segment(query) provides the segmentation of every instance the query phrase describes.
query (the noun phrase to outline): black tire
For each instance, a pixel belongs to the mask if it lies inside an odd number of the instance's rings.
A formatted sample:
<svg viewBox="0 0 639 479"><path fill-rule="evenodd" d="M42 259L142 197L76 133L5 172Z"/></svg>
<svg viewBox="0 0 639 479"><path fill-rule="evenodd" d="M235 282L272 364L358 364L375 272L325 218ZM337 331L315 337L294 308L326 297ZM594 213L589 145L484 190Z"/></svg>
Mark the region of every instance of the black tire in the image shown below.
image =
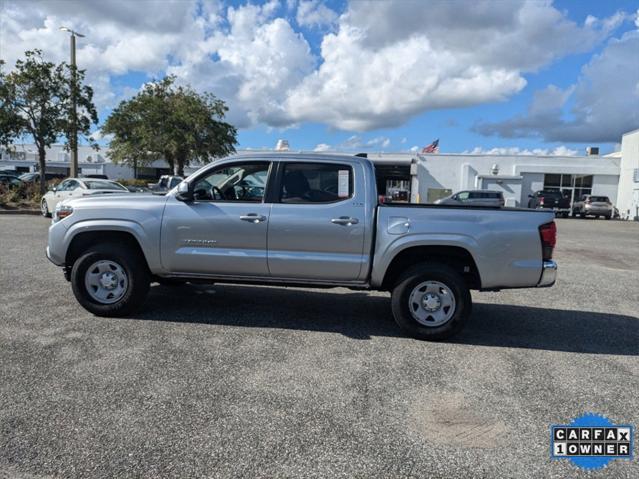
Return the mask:
<svg viewBox="0 0 639 479"><path fill-rule="evenodd" d="M142 305L149 290L150 282L150 276L146 262L140 253L129 247L108 243L104 243L93 246L82 255L73 265L71 273L71 282L74 295L80 304L88 311L98 316L117 317L126 315L137 309ZM123 296L118 301L111 304L104 304L93 299L87 290L85 283L85 275L88 269L99 260L106 260L114 262L121 266L126 273L128 284Z"/></svg>
<svg viewBox="0 0 639 479"><path fill-rule="evenodd" d="M605 218L607 220L611 220L611 215L606 215Z"/></svg>
<svg viewBox="0 0 639 479"><path fill-rule="evenodd" d="M458 333L463 327L470 316L472 308L472 301L470 292L462 276L449 266L441 263L419 263L407 270L398 280L392 292L392 310L396 322L407 334L417 339L434 341L446 339ZM409 299L412 292L421 282L436 281L445 285L453 293L455 300L455 309L451 318L442 325L431 327L418 322L411 313L409 305Z"/></svg>
<svg viewBox="0 0 639 479"><path fill-rule="evenodd" d="M43 217L49 218L51 217L51 213L48 209L48 205L45 199L43 198L42 197L41 204L41 213Z"/></svg>

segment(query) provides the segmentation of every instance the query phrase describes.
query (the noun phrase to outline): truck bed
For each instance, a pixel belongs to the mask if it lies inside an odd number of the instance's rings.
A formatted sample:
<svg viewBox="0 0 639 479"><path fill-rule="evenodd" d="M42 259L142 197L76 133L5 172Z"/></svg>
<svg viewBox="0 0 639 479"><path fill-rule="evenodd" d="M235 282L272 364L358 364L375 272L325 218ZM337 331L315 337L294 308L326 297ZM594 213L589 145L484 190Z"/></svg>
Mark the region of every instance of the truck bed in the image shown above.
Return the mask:
<svg viewBox="0 0 639 479"><path fill-rule="evenodd" d="M479 271L482 289L497 289L535 286L539 281L543 266L539 227L554 220L553 211L495 207L416 204L390 204L378 205L376 219L377 223L371 283L376 285L382 279L376 276L387 267L387 261L405 248L420 246L446 246L462 248L470 253Z"/></svg>

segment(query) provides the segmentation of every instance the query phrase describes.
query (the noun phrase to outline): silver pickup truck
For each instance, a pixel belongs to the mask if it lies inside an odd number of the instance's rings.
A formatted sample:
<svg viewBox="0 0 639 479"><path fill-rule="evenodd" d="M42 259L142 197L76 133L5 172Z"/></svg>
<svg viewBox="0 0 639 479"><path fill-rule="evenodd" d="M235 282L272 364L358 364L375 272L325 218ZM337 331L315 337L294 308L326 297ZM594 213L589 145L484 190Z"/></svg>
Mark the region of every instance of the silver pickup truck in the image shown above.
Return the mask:
<svg viewBox="0 0 639 479"><path fill-rule="evenodd" d="M471 290L552 286L555 280L557 266L552 257L556 234L552 211L507 208L409 204L379 204L373 164L365 158L347 156L283 153L233 156L203 167L164 196L113 195L65 201L57 207L49 233L47 256L55 264L62 267L78 301L85 309L99 316L119 316L128 314L143 303L151 282L231 282L308 287L339 287L392 291L392 312L398 324L411 336L422 339L444 339L459 331L471 314Z"/></svg>

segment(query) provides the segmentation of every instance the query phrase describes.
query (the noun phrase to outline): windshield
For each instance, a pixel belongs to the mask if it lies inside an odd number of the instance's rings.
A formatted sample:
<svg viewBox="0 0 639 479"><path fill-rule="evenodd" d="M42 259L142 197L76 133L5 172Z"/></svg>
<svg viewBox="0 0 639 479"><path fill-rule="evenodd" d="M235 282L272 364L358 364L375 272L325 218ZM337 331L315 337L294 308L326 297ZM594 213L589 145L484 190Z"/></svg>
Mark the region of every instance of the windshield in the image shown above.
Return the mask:
<svg viewBox="0 0 639 479"><path fill-rule="evenodd" d="M85 180L84 182L88 189L93 190L104 190L125 191L129 191L125 187L115 182L108 181L102 180L88 180L90 181Z"/></svg>
<svg viewBox="0 0 639 479"><path fill-rule="evenodd" d="M609 201L608 197L602 196L591 196L590 199L593 202L603 202L608 203Z"/></svg>

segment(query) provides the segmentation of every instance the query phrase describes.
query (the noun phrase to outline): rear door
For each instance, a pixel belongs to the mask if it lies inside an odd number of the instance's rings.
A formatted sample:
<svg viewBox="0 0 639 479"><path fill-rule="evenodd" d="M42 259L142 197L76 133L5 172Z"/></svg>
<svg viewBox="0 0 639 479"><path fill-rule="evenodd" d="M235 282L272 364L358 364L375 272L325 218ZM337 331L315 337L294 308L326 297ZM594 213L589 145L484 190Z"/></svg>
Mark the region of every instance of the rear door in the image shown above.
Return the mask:
<svg viewBox="0 0 639 479"><path fill-rule="evenodd" d="M364 174L362 165L336 161L282 161L279 166L276 195L271 211L268 235L268 267L272 277L281 278L335 281L357 281L360 277L364 256L363 251L366 225L365 220L366 199L363 180Z"/></svg>

